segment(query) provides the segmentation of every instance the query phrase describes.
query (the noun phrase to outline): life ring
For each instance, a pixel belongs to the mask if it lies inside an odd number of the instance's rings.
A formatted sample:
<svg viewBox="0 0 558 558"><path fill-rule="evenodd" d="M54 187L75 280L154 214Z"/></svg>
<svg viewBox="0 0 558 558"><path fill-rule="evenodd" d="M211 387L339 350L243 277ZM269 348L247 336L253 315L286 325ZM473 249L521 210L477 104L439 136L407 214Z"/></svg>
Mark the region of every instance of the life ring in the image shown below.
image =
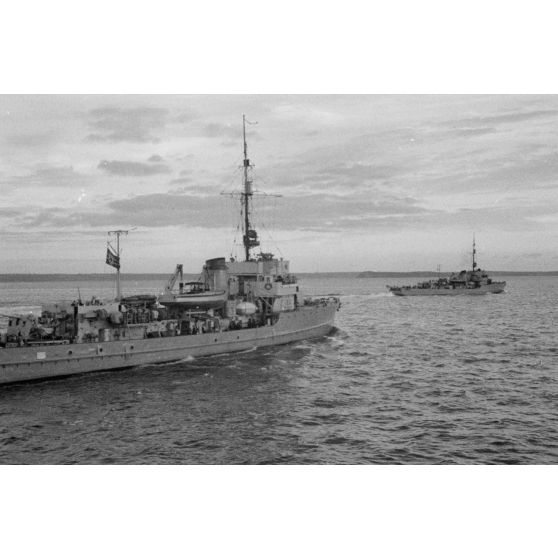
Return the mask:
<svg viewBox="0 0 558 558"><path fill-rule="evenodd" d="M264 286L265 289L267 290L271 290L272 288L272 287L271 283L266 283Z"/></svg>

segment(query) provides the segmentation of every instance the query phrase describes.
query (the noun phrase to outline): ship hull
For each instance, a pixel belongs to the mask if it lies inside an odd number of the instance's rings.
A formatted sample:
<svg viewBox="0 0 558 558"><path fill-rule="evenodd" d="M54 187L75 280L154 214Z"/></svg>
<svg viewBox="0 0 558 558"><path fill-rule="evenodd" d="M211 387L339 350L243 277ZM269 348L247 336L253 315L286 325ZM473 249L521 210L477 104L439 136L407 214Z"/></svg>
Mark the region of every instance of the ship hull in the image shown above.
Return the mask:
<svg viewBox="0 0 558 558"><path fill-rule="evenodd" d="M289 343L300 340L320 337L326 335L332 330L337 304L329 302L322 305L303 307L295 311L282 313L275 325L202 334L123 341L9 348L0 348L0 384L33 380L106 370L116 370L149 364L170 362L192 357L199 357Z"/></svg>
<svg viewBox="0 0 558 558"><path fill-rule="evenodd" d="M394 295L399 296L467 296L482 295L490 293L497 294L504 292L506 282L497 282L486 285L482 285L476 288L467 288L463 287L451 288L421 288L391 287L390 290Z"/></svg>

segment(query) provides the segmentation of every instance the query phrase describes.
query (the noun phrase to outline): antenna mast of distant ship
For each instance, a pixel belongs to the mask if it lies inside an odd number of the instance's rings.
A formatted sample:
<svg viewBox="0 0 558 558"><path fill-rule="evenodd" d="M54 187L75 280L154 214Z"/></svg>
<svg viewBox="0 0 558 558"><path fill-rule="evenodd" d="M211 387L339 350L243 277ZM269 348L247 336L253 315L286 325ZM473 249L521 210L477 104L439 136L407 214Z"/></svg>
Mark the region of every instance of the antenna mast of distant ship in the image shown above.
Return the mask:
<svg viewBox="0 0 558 558"><path fill-rule="evenodd" d="M249 161L247 148L246 135L246 124L247 120L243 113L243 139L244 159L243 163L244 177L244 190L241 196L244 212L244 221L243 242L245 249L245 257L246 261L250 261L250 249L259 246L260 244L255 230L251 229L250 220L250 201L253 195L252 185L252 181L249 176L249 170L252 166Z"/></svg>
<svg viewBox="0 0 558 558"><path fill-rule="evenodd" d="M476 252L476 246L475 239L475 235L473 235L473 242L472 261L472 270L475 271L477 264L475 260Z"/></svg>

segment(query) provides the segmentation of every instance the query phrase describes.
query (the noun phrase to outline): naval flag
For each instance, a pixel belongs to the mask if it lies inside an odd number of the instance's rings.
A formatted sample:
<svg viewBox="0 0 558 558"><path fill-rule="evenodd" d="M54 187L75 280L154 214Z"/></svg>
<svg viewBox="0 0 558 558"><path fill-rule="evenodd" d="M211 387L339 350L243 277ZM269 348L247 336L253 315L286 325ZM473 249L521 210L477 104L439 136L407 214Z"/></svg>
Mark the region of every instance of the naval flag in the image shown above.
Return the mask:
<svg viewBox="0 0 558 558"><path fill-rule="evenodd" d="M120 269L120 259L118 255L114 253L113 249L109 246L107 246L107 248L106 263L111 266L117 269Z"/></svg>

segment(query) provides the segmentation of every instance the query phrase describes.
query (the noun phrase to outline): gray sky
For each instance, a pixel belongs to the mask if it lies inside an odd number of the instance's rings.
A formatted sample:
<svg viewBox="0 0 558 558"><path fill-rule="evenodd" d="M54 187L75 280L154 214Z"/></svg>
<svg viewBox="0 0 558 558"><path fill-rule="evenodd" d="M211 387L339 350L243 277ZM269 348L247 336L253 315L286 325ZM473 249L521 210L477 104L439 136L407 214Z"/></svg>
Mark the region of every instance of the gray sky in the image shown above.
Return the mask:
<svg viewBox="0 0 558 558"><path fill-rule="evenodd" d="M107 229L137 227L124 241L123 270L135 272L170 272L179 261L190 271L197 271L206 258L242 253L233 247L237 213L236 201L220 194L241 188L242 114L259 123L248 130L250 157L255 165L255 189L283 197L262 197L257 201L255 220L266 249L293 261L292 269L302 271L435 269L439 263L444 271L462 268L468 261L472 235L476 232L479 265L491 269L524 270L558 270L558 152L557 148L558 96L473 95L282 95L112 96L106 95L4 96L0 96L0 220L2 272L109 272L104 260Z"/></svg>

